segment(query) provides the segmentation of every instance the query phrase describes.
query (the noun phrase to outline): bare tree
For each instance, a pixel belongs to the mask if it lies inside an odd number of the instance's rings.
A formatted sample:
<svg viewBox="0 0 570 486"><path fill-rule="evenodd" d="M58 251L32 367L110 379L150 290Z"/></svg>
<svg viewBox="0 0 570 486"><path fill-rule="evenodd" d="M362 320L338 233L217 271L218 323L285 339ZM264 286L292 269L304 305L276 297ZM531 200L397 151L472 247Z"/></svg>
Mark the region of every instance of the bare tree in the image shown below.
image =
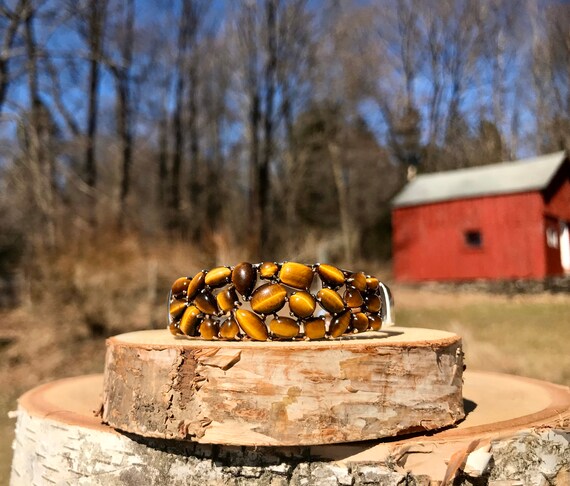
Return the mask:
<svg viewBox="0 0 570 486"><path fill-rule="evenodd" d="M105 0L90 0L89 4L88 21L89 65L88 100L86 144L84 168L85 180L93 196L97 180L97 167L95 157L95 148L98 120L99 83L100 75L100 65L102 61L103 53L103 46L105 15L107 6ZM91 224L96 224L95 213L93 208L91 219ZM90 207L95 208L95 201L92 197Z"/></svg>
<svg viewBox="0 0 570 486"><path fill-rule="evenodd" d="M19 0L14 9L11 10L3 4L0 7L0 14L8 24L5 29L0 54L0 114L4 103L10 82L10 78L9 63L12 56L12 50L18 29L22 21L26 6L26 0Z"/></svg>

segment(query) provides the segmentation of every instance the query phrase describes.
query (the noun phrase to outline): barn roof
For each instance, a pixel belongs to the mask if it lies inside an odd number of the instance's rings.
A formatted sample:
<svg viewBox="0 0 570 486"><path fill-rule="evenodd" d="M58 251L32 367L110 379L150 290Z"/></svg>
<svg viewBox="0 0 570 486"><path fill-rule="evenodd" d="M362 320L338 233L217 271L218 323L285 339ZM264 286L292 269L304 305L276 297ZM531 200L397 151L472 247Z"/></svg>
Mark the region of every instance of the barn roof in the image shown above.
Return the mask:
<svg viewBox="0 0 570 486"><path fill-rule="evenodd" d="M410 206L457 199L472 198L482 196L543 190L547 187L567 156L563 150L552 154L511 162L503 162L495 164L449 171L419 175L406 185L403 189L392 201L394 207Z"/></svg>

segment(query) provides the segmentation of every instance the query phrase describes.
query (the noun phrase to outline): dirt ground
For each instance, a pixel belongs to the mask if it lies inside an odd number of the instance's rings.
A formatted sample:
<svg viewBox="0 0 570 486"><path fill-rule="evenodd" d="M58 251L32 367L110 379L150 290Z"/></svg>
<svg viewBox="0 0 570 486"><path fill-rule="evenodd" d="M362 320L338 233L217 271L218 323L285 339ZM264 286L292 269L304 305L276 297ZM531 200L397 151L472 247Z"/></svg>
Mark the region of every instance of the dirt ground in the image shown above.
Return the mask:
<svg viewBox="0 0 570 486"><path fill-rule="evenodd" d="M570 381L570 354L567 349L570 338L570 294L544 294L507 297L474 292L441 290L430 288L419 289L396 285L392 287L396 302L397 325L446 329L459 333L463 337L467 364L470 369L483 369L529 376L568 385ZM8 482L14 421L6 416L8 411L16 409L16 398L25 391L39 384L62 377L103 371L105 333L114 333L117 329L102 329L86 326L72 308L56 314L48 309L24 308L0 313L0 485ZM135 327L140 328L148 327L148 315ZM150 310L149 315L160 315L161 309Z"/></svg>

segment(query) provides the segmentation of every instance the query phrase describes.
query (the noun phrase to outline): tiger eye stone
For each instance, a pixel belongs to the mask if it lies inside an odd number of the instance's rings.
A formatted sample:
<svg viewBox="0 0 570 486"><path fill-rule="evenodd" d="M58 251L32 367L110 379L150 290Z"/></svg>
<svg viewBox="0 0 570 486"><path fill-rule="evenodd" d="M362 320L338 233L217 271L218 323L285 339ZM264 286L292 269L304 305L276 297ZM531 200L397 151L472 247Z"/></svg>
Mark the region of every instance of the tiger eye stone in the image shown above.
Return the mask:
<svg viewBox="0 0 570 486"><path fill-rule="evenodd" d="M218 335L219 327L218 322L210 317L205 317L202 321L199 328L200 335L203 339L207 340L211 340Z"/></svg>
<svg viewBox="0 0 570 486"><path fill-rule="evenodd" d="M252 339L260 341L266 341L268 337L268 330L263 320L253 312L243 309L238 309L235 313L236 320L243 331Z"/></svg>
<svg viewBox="0 0 570 486"><path fill-rule="evenodd" d="M187 307L187 305L186 301L180 300L174 300L170 303L169 310L169 314L171 318L171 319L175 320L179 318Z"/></svg>
<svg viewBox="0 0 570 486"><path fill-rule="evenodd" d="M304 328L305 336L311 339L320 339L325 337L326 332L325 319L323 318L312 318L304 322Z"/></svg>
<svg viewBox="0 0 570 486"><path fill-rule="evenodd" d="M234 287L231 286L217 293L216 299L218 307L224 312L228 312L235 308L239 302L238 297L236 291Z"/></svg>
<svg viewBox="0 0 570 486"><path fill-rule="evenodd" d="M362 272L358 272L350 275L351 276L347 279L347 283L351 286L362 292L366 290L367 283L366 282L366 277L364 273Z"/></svg>
<svg viewBox="0 0 570 486"><path fill-rule="evenodd" d="M373 277L367 277L366 280L366 286L368 290L375 290L377 289L379 285L379 281L377 278Z"/></svg>
<svg viewBox="0 0 570 486"><path fill-rule="evenodd" d="M370 328L373 330L378 331L381 329L382 325L382 320L379 314L370 314L368 317Z"/></svg>
<svg viewBox="0 0 570 486"><path fill-rule="evenodd" d="M284 306L287 296L287 290L281 284L268 283L259 287L253 292L250 304L253 310L261 314L270 314L278 311Z"/></svg>
<svg viewBox="0 0 570 486"><path fill-rule="evenodd" d="M188 336L193 336L195 333L197 325L200 319L201 311L195 306L193 305L188 307L182 316L181 320L179 324L179 328L182 333Z"/></svg>
<svg viewBox="0 0 570 486"><path fill-rule="evenodd" d="M380 311L381 307L381 301L378 295L374 294L368 294L370 295L366 295L364 301L366 308L369 312L376 313Z"/></svg>
<svg viewBox="0 0 570 486"><path fill-rule="evenodd" d="M349 308L353 308L360 307L363 303L363 299L361 293L357 290L353 288L348 287L345 291L343 297L346 304Z"/></svg>
<svg viewBox="0 0 570 486"><path fill-rule="evenodd" d="M205 274L202 270L193 277L187 288L187 297L189 301L193 299L204 286L205 284Z"/></svg>
<svg viewBox="0 0 570 486"><path fill-rule="evenodd" d="M279 337L286 338L291 338L296 337L299 333L300 327L294 319L287 317L278 316L271 321L269 325L270 331L275 335Z"/></svg>
<svg viewBox="0 0 570 486"><path fill-rule="evenodd" d="M351 322L351 311L347 310L336 316L331 320L329 328L329 334L333 337L338 337L346 332Z"/></svg>
<svg viewBox="0 0 570 486"><path fill-rule="evenodd" d="M311 285L314 276L312 268L303 264L292 262L288 262L283 264L279 273L279 279L284 284L297 289L307 290Z"/></svg>
<svg viewBox="0 0 570 486"><path fill-rule="evenodd" d="M312 295L309 292L303 291L292 293L289 299L289 307L292 313L298 317L302 318L306 318L311 316L315 310L316 306L316 302Z"/></svg>
<svg viewBox="0 0 570 486"><path fill-rule="evenodd" d="M369 324L369 320L366 314L361 312L352 314L351 319L351 326L359 332L367 331Z"/></svg>
<svg viewBox="0 0 570 486"><path fill-rule="evenodd" d="M173 283L171 288L173 296L178 296L188 289L187 288L191 281L192 280L186 277L180 277Z"/></svg>
<svg viewBox="0 0 570 486"><path fill-rule="evenodd" d="M320 264L317 269L319 275L323 282L330 286L335 287L342 286L345 282L345 278L344 274L341 270L334 266L327 264Z"/></svg>
<svg viewBox="0 0 570 486"><path fill-rule="evenodd" d="M327 288L323 288L317 293L317 297L322 307L329 312L334 314L342 311L345 307L344 303L340 295L335 291L331 289Z"/></svg>
<svg viewBox="0 0 570 486"><path fill-rule="evenodd" d="M239 327L234 317L229 317L228 319L224 320L220 326L219 331L219 336L224 339L235 339L239 332Z"/></svg>
<svg viewBox="0 0 570 486"><path fill-rule="evenodd" d="M194 302L195 306L202 312L206 314L218 314L218 309L216 300L211 292L207 291L203 291L195 297Z"/></svg>
<svg viewBox="0 0 570 486"><path fill-rule="evenodd" d="M177 326L171 323L168 327L169 330L172 335L179 335L183 333L178 329L178 327Z"/></svg>
<svg viewBox="0 0 570 486"><path fill-rule="evenodd" d="M276 263L272 262L263 262L260 267L259 271L261 278L268 279L273 278L277 273L279 269L278 265Z"/></svg>
<svg viewBox="0 0 570 486"><path fill-rule="evenodd" d="M231 269L227 267L217 267L208 271L205 277L205 284L211 287L220 287L224 285L229 282L230 277L232 273Z"/></svg>
<svg viewBox="0 0 570 486"><path fill-rule="evenodd" d="M257 276L257 272L251 263L246 262L242 262L234 267L232 274L231 280L238 292L246 298L250 296L255 286Z"/></svg>

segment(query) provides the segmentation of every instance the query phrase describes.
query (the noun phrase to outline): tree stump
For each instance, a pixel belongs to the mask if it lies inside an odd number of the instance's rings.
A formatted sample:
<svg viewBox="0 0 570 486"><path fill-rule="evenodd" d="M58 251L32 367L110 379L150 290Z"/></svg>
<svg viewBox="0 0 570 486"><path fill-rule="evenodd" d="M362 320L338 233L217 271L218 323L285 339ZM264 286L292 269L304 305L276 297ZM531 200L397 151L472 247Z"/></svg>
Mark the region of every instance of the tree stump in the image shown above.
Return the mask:
<svg viewBox="0 0 570 486"><path fill-rule="evenodd" d="M285 486L395 484L412 486L451 484L455 477L460 484L488 484L494 486L534 485L547 484L566 486L570 477L570 388L530 379L493 373L468 371L464 374L467 417L455 427L426 435L419 434L401 439L306 447L243 447L199 444L194 442L147 438L123 433L102 424L93 411L100 402L103 388L103 375L70 378L43 385L26 393L19 400L10 486L62 484L101 486L182 485L219 485Z"/></svg>
<svg viewBox="0 0 570 486"><path fill-rule="evenodd" d="M181 439L213 444L265 446L291 446L334 443L366 440L437 429L454 424L464 416L462 393L463 356L460 337L449 332L410 328L392 328L382 333L360 333L341 340L256 342L252 341L208 341L184 338L176 339L166 330L143 331L124 334L110 338L107 343L102 421L118 429L147 437Z"/></svg>

